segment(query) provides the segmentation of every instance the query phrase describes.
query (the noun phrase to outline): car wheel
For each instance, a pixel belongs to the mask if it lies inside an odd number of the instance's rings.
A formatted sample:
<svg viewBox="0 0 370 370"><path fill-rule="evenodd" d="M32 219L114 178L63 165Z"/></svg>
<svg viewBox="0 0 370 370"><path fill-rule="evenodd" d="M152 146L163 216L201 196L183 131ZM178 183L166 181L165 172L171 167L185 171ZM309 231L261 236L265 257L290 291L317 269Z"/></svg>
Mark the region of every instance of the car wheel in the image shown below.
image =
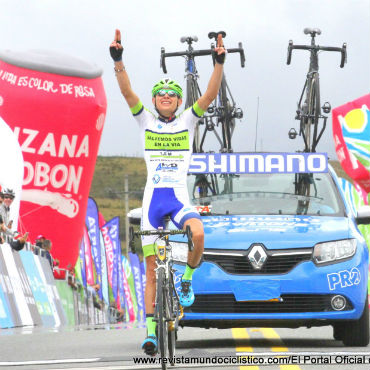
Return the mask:
<svg viewBox="0 0 370 370"><path fill-rule="evenodd" d="M342 340L345 346L367 346L369 343L369 311L368 296L366 295L365 307L361 316L358 320L344 323L343 324Z"/></svg>
<svg viewBox="0 0 370 370"><path fill-rule="evenodd" d="M343 323L333 324L333 336L335 340L342 340L343 336L343 334L344 328Z"/></svg>

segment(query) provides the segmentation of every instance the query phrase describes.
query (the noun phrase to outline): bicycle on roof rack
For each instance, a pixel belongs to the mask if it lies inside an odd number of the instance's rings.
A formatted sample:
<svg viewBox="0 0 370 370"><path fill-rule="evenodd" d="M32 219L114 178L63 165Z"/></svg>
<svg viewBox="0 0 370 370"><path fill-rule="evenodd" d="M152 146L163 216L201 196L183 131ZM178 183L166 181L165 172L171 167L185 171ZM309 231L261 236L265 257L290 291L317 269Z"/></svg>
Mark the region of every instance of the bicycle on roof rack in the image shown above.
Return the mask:
<svg viewBox="0 0 370 370"><path fill-rule="evenodd" d="M291 62L292 52L295 49L310 51L310 59L309 70L307 74L305 83L299 101L295 119L300 121L299 135L303 137L304 143L304 152L315 152L318 143L326 127L327 117L321 113L321 109L326 114L330 113L331 107L329 102L325 102L321 108L320 99L319 69L318 58L319 51L335 51L341 53L341 58L340 67L343 68L347 60L346 43L341 47L332 47L320 46L315 43L315 37L321 34L321 30L317 28L305 28L303 33L311 36L311 45L294 45L292 40L289 40L287 60L288 66ZM298 134L294 128L291 128L288 134L290 139L295 139ZM319 127L320 120L324 120L321 129ZM303 98L305 93L305 98Z"/></svg>
<svg viewBox="0 0 370 370"><path fill-rule="evenodd" d="M197 123L194 134L193 151L199 153L204 152L204 143L208 132L212 130L221 146L220 152L232 152L231 141L235 125L235 119L241 119L243 115L242 109L237 107L226 80L225 74L223 74L222 81L218 96L215 102L209 106L205 115ZM212 55L213 63L215 63L215 45L211 43L211 49L194 50L193 43L198 41L198 36L184 36L179 40L183 43L187 43L188 47L186 51L166 53L163 47L161 49L161 60L160 65L164 73L167 73L165 59L171 57L184 56L185 60L186 95L185 108L191 107L198 99L202 95L198 82L199 77L195 62L195 57L208 55ZM244 50L240 42L237 48L227 49L228 53L240 53L241 67L245 67L245 59ZM217 41L218 34L221 34L223 38L227 36L223 30L218 32L209 32L208 37ZM221 127L221 135L217 132L216 127ZM205 126L201 135L201 125Z"/></svg>

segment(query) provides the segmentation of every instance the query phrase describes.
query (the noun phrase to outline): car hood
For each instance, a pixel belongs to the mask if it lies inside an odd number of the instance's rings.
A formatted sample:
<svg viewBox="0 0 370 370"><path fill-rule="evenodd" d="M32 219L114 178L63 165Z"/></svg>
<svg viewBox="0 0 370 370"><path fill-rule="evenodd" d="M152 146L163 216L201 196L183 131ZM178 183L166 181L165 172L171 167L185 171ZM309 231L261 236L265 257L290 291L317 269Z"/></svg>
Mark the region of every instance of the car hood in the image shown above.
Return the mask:
<svg viewBox="0 0 370 370"><path fill-rule="evenodd" d="M202 217L205 234L205 248L218 249L248 249L252 243L262 243L269 249L300 248L313 247L316 243L325 241L345 239L349 237L349 219L344 217L310 216L232 216L210 216Z"/></svg>

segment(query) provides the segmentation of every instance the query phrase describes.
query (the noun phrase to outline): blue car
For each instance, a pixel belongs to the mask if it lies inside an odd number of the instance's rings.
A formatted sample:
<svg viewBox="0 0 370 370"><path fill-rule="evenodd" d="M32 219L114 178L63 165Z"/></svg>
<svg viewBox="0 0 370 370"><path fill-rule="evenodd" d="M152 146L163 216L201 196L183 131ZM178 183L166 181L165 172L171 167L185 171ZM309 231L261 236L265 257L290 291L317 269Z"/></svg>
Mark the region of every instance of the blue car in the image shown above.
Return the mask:
<svg viewBox="0 0 370 370"><path fill-rule="evenodd" d="M329 166L328 172L320 173L221 174L204 174L189 175L189 195L202 214L205 233L205 251L201 262L193 277L195 301L191 307L186 308L179 326L186 327L221 328L244 327L284 327L291 328L333 325L335 340L341 340L346 346L367 346L369 342L368 267L368 246L358 228L358 224L368 224L370 220L369 206L354 215L345 198L334 170ZM187 250L185 243L174 243L173 256L176 261L177 277L178 282L185 266Z"/></svg>

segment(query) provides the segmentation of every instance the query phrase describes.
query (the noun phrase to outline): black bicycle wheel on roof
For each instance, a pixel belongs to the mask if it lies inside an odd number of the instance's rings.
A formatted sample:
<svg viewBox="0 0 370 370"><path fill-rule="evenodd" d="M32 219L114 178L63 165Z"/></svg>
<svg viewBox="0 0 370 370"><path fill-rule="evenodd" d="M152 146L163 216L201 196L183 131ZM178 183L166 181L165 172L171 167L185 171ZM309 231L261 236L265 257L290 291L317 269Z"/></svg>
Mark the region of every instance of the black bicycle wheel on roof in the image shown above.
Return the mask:
<svg viewBox="0 0 370 370"><path fill-rule="evenodd" d="M192 107L195 102L199 99L200 95L200 93L198 85L193 75L189 75L187 76L186 87L187 91L186 92L186 97L185 108L187 108ZM201 119L196 123L194 131L193 148L193 152L200 152L201 135L199 126L202 119Z"/></svg>
<svg viewBox="0 0 370 370"><path fill-rule="evenodd" d="M310 152L316 152L316 146L318 142L317 137L319 129L319 122L321 114L320 98L319 81L319 74L314 74L312 82L312 86L310 98L309 110L311 117L311 123L313 131L312 134L312 138L310 148Z"/></svg>
<svg viewBox="0 0 370 370"><path fill-rule="evenodd" d="M314 152L317 144L317 134L318 130L319 118L321 113L320 102L319 83L317 74L314 74L308 85L307 89L306 113L305 111L301 119L301 124L303 124L302 130L305 146L305 152Z"/></svg>
<svg viewBox="0 0 370 370"><path fill-rule="evenodd" d="M156 289L157 299L156 299L158 318L157 326L158 332L158 337L159 351L161 359L162 369L166 370L167 354L168 325L166 307L166 292L165 288L166 284L165 272L163 268L159 268L158 273L156 285Z"/></svg>
<svg viewBox="0 0 370 370"><path fill-rule="evenodd" d="M218 105L219 103L220 116L219 120L222 126L222 136L223 146L222 151L229 152L231 151L231 141L232 123L233 125L231 114L231 108L229 100L227 96L227 86L225 76L223 76L219 92L219 100Z"/></svg>

